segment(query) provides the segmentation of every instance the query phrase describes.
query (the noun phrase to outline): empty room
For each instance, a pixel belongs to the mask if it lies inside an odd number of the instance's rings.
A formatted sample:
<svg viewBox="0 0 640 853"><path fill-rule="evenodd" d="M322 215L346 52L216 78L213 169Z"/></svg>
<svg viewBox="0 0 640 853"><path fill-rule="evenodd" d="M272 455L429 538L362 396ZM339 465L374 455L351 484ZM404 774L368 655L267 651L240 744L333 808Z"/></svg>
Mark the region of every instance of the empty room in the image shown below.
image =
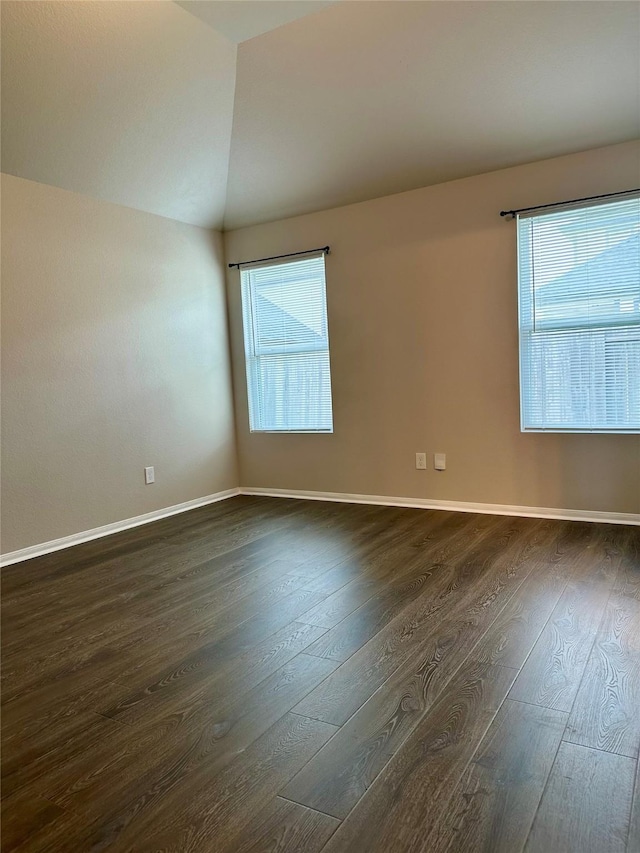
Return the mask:
<svg viewBox="0 0 640 853"><path fill-rule="evenodd" d="M2 325L1 628L2 853L640 853L640 2L618 0L1 0Z"/></svg>

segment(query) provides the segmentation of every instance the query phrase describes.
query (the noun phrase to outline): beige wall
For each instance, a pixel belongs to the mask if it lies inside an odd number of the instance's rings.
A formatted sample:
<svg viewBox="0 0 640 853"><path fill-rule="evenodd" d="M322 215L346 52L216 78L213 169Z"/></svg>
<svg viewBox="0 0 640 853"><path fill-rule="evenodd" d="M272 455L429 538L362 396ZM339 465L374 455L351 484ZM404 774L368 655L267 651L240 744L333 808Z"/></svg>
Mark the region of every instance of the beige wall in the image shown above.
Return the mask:
<svg viewBox="0 0 640 853"><path fill-rule="evenodd" d="M248 427L238 272L233 271L228 278L241 484L245 486L339 492L631 513L640 513L640 435L521 434L519 424L515 224L499 218L499 210L631 188L640 184L640 145L628 143L474 177L367 202L231 232L225 236L227 259L234 262L330 244L333 250L326 263L335 429L334 435L295 435L249 434ZM415 471L414 452L447 452L447 472Z"/></svg>
<svg viewBox="0 0 640 853"><path fill-rule="evenodd" d="M2 273L3 281L2 398L2 553L29 546L237 486L220 234L7 175L2 180ZM157 483L144 486L143 466L155 465Z"/></svg>

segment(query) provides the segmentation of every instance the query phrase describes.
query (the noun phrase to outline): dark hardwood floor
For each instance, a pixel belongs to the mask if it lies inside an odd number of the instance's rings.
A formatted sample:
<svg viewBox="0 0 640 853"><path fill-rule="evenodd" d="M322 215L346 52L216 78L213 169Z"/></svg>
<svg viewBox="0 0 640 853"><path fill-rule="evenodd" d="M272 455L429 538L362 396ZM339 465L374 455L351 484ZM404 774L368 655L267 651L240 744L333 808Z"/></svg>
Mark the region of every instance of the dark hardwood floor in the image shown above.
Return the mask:
<svg viewBox="0 0 640 853"><path fill-rule="evenodd" d="M2 851L147 851L257 853L640 853L640 527L242 497L8 568L2 571Z"/></svg>

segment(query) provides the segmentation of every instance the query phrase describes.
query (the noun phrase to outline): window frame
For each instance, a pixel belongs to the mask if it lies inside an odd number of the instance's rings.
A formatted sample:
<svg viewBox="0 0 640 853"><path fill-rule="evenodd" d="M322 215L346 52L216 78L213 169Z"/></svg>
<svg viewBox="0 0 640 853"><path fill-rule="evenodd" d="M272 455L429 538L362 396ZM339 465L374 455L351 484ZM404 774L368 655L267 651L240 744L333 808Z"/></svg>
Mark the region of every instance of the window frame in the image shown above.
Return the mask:
<svg viewBox="0 0 640 853"><path fill-rule="evenodd" d="M531 353L535 322L531 315L531 303L535 304L535 296L525 293L526 289L535 287L535 275L532 271L533 265L530 246L524 246L521 237L521 218L530 220L547 215L549 211L516 216L517 240L518 343L520 424L521 433L588 434L640 434L640 425L628 427L619 427L607 425L583 427L573 425L563 426L555 424L540 426L527 425L528 408L533 397L528 385L532 380L532 368L533 358ZM629 343L640 342L640 318L638 324L611 324L600 328L580 326L579 322L565 327L551 328L546 329L541 333L551 335L569 332L577 336L583 333L585 337L592 345L596 343L596 334L605 335L602 345L604 351L602 369L607 370L606 349L609 345L622 342L625 335L630 334ZM587 208L603 206L608 203L596 202L560 206L553 212L561 212L565 210L578 211ZM522 276L523 256L526 252L529 271L525 282ZM606 381L601 385L605 395L611 386ZM593 370L594 364L592 360L589 367ZM630 196L632 200L639 196ZM608 407L605 402L605 414Z"/></svg>
<svg viewBox="0 0 640 853"><path fill-rule="evenodd" d="M242 319L249 432L259 434L299 434L330 435L334 433L333 401L333 385L331 375L331 360L326 279L325 251L309 253L306 257L295 257L269 262L259 262L239 266L240 278ZM255 303L256 293L249 277L245 279L245 275L255 269L273 269L291 265L322 257L321 306L321 316L326 346L310 347L303 343L286 345L286 350L276 345L260 344L258 340L258 324ZM325 354L328 362L329 402L329 414L330 424L328 428L319 427L309 428L293 427L279 428L255 426L260 414L259 401L253 401L252 396L253 383L251 373L253 362L263 359L282 357L287 355L312 356ZM295 286L296 282L291 281L291 285Z"/></svg>

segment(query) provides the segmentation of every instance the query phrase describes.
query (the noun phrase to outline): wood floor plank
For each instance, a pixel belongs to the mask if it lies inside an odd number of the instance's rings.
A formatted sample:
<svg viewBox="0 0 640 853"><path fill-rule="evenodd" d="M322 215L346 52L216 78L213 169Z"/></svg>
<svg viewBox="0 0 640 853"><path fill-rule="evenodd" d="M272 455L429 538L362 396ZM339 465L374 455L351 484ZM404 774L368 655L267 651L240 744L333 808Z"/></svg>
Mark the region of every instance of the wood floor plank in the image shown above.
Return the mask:
<svg viewBox="0 0 640 853"><path fill-rule="evenodd" d="M406 546L411 549L422 548L428 543L440 538L442 529L455 528L458 523L454 513L428 512L421 518L412 513L406 517L403 510L394 509L393 514L381 513L381 507L369 507L375 514L365 524L350 532L348 548L342 541L337 557L332 557L328 562L324 554L292 569L291 573L306 577L303 588L326 595L331 595L351 581L373 578L377 564L385 562L380 560L380 552L394 555L399 547Z"/></svg>
<svg viewBox="0 0 640 853"><path fill-rule="evenodd" d="M449 523L445 532L439 527L428 536L423 536L418 548L414 543L405 549L395 547L391 554L377 552L375 560L368 561L366 579L348 586L304 615L301 619L331 629L309 652L342 661L347 659L383 626L402 610L406 602L421 595L442 581L447 566L456 570L456 577L449 580L453 588L464 583L464 572L471 574L478 562L470 558L465 561L464 557L483 545L483 541L489 534L497 551L506 544L499 527L472 519L458 519L456 525ZM361 590L360 601L357 594L351 599L351 588L357 593ZM353 611L353 615L348 621L345 617ZM433 538L433 532L441 534ZM380 573L379 565L384 567ZM486 546L483 550L486 558Z"/></svg>
<svg viewBox="0 0 640 853"><path fill-rule="evenodd" d="M636 758L640 750L640 600L622 595L617 595L610 598L577 695L574 702L564 739L571 742Z"/></svg>
<svg viewBox="0 0 640 853"><path fill-rule="evenodd" d="M448 688L459 668L471 660L470 656L476 644L520 582L508 560L502 576L485 571L484 585L477 580L474 588L481 598L464 602L466 606L452 610L442 622L435 626L430 636L422 640L418 648L372 695L343 726L337 734L283 791L284 796L340 818L344 818L369 787L406 738L410 736L442 692ZM310 701L308 696L295 710L299 712Z"/></svg>
<svg viewBox="0 0 640 853"><path fill-rule="evenodd" d="M151 580L148 575L136 574L134 579L127 579L115 584L108 578L96 577L88 590L75 590L73 595L74 581L70 580L67 589L60 587L50 596L43 600L37 599L30 603L25 614L20 615L12 612L8 606L3 607L6 617L3 621L3 650L8 659L16 652L19 656L25 641L35 650L39 647L46 650L50 644L63 641L66 636L73 632L83 632L91 636L100 620L111 620L118 623L117 613L123 614L129 603L139 591L148 590ZM99 592L102 585L106 590L102 597ZM64 610L59 609L61 600L65 601ZM135 615L127 611L128 622Z"/></svg>
<svg viewBox="0 0 640 853"><path fill-rule="evenodd" d="M429 596L417 598L351 657L296 707L296 712L341 726L373 695L400 666L420 668L422 660L432 658L435 663L431 668L434 682L440 679L442 669L438 670L437 663L442 654L441 644L438 640L438 629L451 623L450 635L456 635L458 626L471 614L476 614L475 625L481 613L498 612L495 603L506 603L501 593L518 585L531 569L530 559L536 548L557 535L545 525L527 524L526 533L512 541L513 553L506 548L507 539L495 536L490 547L501 556L492 560L473 555L473 545L461 564L446 567L442 588ZM465 579L475 578L473 583L463 583ZM313 652L313 645L307 651Z"/></svg>
<svg viewBox="0 0 640 853"><path fill-rule="evenodd" d="M250 645L257 636L259 640L287 619L298 619L304 611L323 600L321 596L300 588L278 603L274 601L273 607L265 612L264 595L257 591L255 595L246 596L233 608L227 608L222 618L217 620L211 630L216 637L227 630L232 636L227 635L223 643L210 639L210 645L206 644L199 625L189 624L181 633L186 643L186 647L177 642L175 634L163 643L158 643L154 635L146 641L148 653L141 653L139 638L134 635L126 639L128 644L136 650L135 662L130 666L119 661L117 672L108 672L107 676L123 683L137 683L140 669L148 669L149 658L164 659L168 656L186 655L181 671L191 673L201 665L203 657L208 657L211 663L211 644L216 644L216 654L234 654L243 649L239 645L239 637ZM174 680L172 673L159 673L156 683ZM416 516L411 516L408 529L415 538ZM256 614L261 614L245 629L241 624ZM210 616L204 612L199 622L208 626ZM185 660L189 650L196 659ZM383 544L389 537L386 532L382 539ZM117 652L122 653L122 644L118 644ZM319 562L314 560L314 572ZM214 664L219 657L214 657ZM306 600L307 606L302 606ZM194 642L193 637L197 630Z"/></svg>
<svg viewBox="0 0 640 853"><path fill-rule="evenodd" d="M323 601L300 616L299 620L318 627L329 629L335 626L350 614L356 610L378 592L386 586L384 582L372 577L364 577L353 580L329 596Z"/></svg>
<svg viewBox="0 0 640 853"><path fill-rule="evenodd" d="M36 735L23 739L18 735L10 738L5 742L2 753L2 796L7 797L20 792L25 794L34 793L33 786L37 786L37 793L40 789L42 780L46 780L53 771L61 765L71 761L74 757L83 755L93 744L102 743L120 729L121 724L92 713L88 712L73 715L43 730Z"/></svg>
<svg viewBox="0 0 640 853"><path fill-rule="evenodd" d="M177 678L194 673L226 656L238 654L286 625L307 609L322 600L322 596L297 588L295 580L279 581L242 599L235 607L220 611L214 608L212 613L206 610L154 622L143 618L136 629L120 635L104 636L101 643L69 643L69 653L65 652L46 659L27 660L18 679L10 681L4 698L10 701L39 683L57 683L72 676L90 677L98 668L103 679L148 690L150 676L154 676L151 685L171 683ZM174 666L167 672L167 661L174 661Z"/></svg>
<svg viewBox="0 0 640 853"><path fill-rule="evenodd" d="M205 535L207 556L211 557L231 550L276 529L290 526L292 516L305 508L296 502L284 503L277 509L272 502L238 497L214 506L205 507L86 543L25 562L3 574L3 588L5 594L17 595L32 587L37 589L58 583L71 575L80 575L89 567L93 572L108 563L113 566L121 564L129 570L134 564L140 566L148 553L153 562L159 562L159 553L166 544L171 544L173 556L170 561L174 567L181 554L189 554L191 559L200 560L201 554L190 547L182 549L176 547L182 532L195 531L197 535ZM194 545L194 536L189 536L188 545Z"/></svg>
<svg viewBox="0 0 640 853"><path fill-rule="evenodd" d="M327 541L326 534L336 536L345 525L348 529L352 513L347 513L345 518L340 518L334 510L323 509L318 513L308 513L308 518L302 520L300 508L296 517L284 526L276 524L273 530L268 529L258 538L252 538L237 547L215 550L215 555L210 557L196 549L199 559L193 556L193 534L184 542L190 546L179 559L164 560L159 583L152 593L156 601L163 596L175 604L177 592L188 596L202 584L205 590L209 579L215 578L217 587L225 586L240 578L245 579L254 572L267 568L272 575L279 564L281 572L290 572L293 567L303 566L318 555L319 568L323 571L348 557L358 546L360 536L365 537L367 533L374 534L385 524L377 514L371 517L370 508L363 508L355 513L362 525L357 528L358 536L350 537L347 543ZM203 548L211 551L211 535L204 536ZM154 606L151 600L145 598L137 607ZM331 524L326 530L322 520L327 514Z"/></svg>
<svg viewBox="0 0 640 853"><path fill-rule="evenodd" d="M335 727L292 714L286 714L247 750L242 764L232 764L211 782L206 766L187 777L182 790L163 798L163 808L123 833L118 845L121 850L140 853L161 850L191 853L198 851L210 851L220 837L229 846L243 830L247 815L255 813L268 804L282 785L335 733Z"/></svg>
<svg viewBox="0 0 640 853"><path fill-rule="evenodd" d="M302 533L296 528L291 529L281 541L278 548L279 558L287 564L290 572L312 579L348 558L365 556L377 547L384 548L387 542L394 541L398 544L413 538L423 522L414 514L395 511L386 524L378 516L371 513L372 507L367 508L368 523L363 525L360 520L364 508L360 507L356 514L355 526L352 511L343 516L338 505L332 505L330 523L318 525L313 518L308 530Z"/></svg>
<svg viewBox="0 0 640 853"><path fill-rule="evenodd" d="M132 691L108 712L114 719L125 718L130 721L148 711L150 705L169 700L175 693L183 690L186 683L190 687L228 662L259 645L296 619L299 614L305 610L309 600L318 599L317 594L299 591L281 599L261 615L248 620L239 621L236 628L229 626L229 630L218 632L218 626L191 639L187 638L186 646L176 642L177 649L170 651L164 646L149 651L145 659L135 661L132 665L112 674L119 684L131 685ZM172 660L171 666L166 665L166 660Z"/></svg>
<svg viewBox="0 0 640 853"><path fill-rule="evenodd" d="M125 720L128 714L132 721L138 718L143 720L154 719L165 713L167 708L177 701L183 704L189 702L195 707L216 701L223 695L242 693L251 689L307 648L325 630L303 623L293 622L237 656L215 665L209 671L205 668L186 674L173 685L166 685L160 694L151 687L146 697L127 688L119 701L112 703L103 702L96 710L103 715L117 719L121 714Z"/></svg>
<svg viewBox="0 0 640 853"><path fill-rule="evenodd" d="M321 596L304 589L302 579L289 573L277 563L272 563L231 584L224 584L215 590L215 575L208 579L206 588L195 588L187 600L166 602L153 619L166 631L175 624L178 630L173 632L181 636L190 631L216 626L221 630L259 614L267 607L271 607L286 595L299 591L303 600L322 601ZM256 576L260 578L260 582L255 581ZM154 597L151 590L149 598ZM152 617L145 617L144 622Z"/></svg>
<svg viewBox="0 0 640 853"><path fill-rule="evenodd" d="M631 526L626 529L626 538L622 552L617 578L613 589L613 593L629 596L640 601L640 528Z"/></svg>
<svg viewBox="0 0 640 853"><path fill-rule="evenodd" d="M443 820L433 827L424 844L429 853L439 853L472 850L476 853L522 853L557 752L567 719L567 713L506 700L498 712L448 804Z"/></svg>
<svg viewBox="0 0 640 853"><path fill-rule="evenodd" d="M475 658L498 665L506 666L519 670L524 664L548 621L566 586L571 571L565 566L539 564L524 580L517 592L508 602L474 647L473 654Z"/></svg>
<svg viewBox="0 0 640 853"><path fill-rule="evenodd" d="M338 601L332 601L328 608L324 602L299 617L301 621L305 621L331 629L333 624L335 630L329 630L309 648L309 653L342 662L346 661L372 637L404 610L407 604L432 591L441 591L452 576L451 568L439 564L420 566L423 561L419 558L414 561L419 566L404 581L387 584L376 589L375 583L360 582L358 590L351 591L347 588L331 598L339 597ZM363 602L358 601L358 591L362 593Z"/></svg>
<svg viewBox="0 0 640 853"><path fill-rule="evenodd" d="M142 568L147 569L171 566L174 573L178 573L182 588L188 592L200 582L211 584L215 576L217 588L261 565L269 565L273 574L273 560L292 539L284 537L280 530L231 550L218 545L216 539L205 538L207 550L221 554L208 560L206 555L194 558L195 547L180 549L171 541L162 541L156 548L161 546L164 551L144 552L144 561L138 553L121 558L116 567L120 567L123 577L120 582L129 595L133 589L133 598L142 595L151 597L158 590L147 583L142 591L138 589L140 578L149 578L141 573ZM55 631L60 631L58 603L62 594L66 602L65 615L76 622L87 619L87 613L104 602L106 589L109 595L114 595L114 585L109 573L114 572L114 560L92 568L91 574L74 573L71 577L38 586L28 594L37 597L37 601L27 600L26 607L30 642L39 633L46 639ZM171 586L172 578L165 579L158 589L169 586L174 608L176 589ZM19 627L11 620L10 630L5 633L5 651L7 648L7 636L14 638ZM10 616L17 597L12 595L3 611ZM300 552L296 550L296 561L289 560L281 569L281 573L289 570L292 562L302 562ZM80 606L74 617L74 604L70 591L75 593L75 599ZM52 609L52 619L47 618L46 607ZM67 630L70 625L63 620L63 630ZM254 560L247 568L247 560ZM265 552L265 541L270 549Z"/></svg>
<svg viewBox="0 0 640 853"><path fill-rule="evenodd" d="M464 771L505 697L513 680L514 672L509 669L476 664L470 668L451 691L445 691L436 704L400 748L328 842L323 853L383 853L420 850L427 834L442 817L448 802Z"/></svg>
<svg viewBox="0 0 640 853"><path fill-rule="evenodd" d="M607 524L595 525L583 522L582 525L588 527L589 542L584 553L584 559L579 566L574 579L589 582L600 583L611 588L617 583L619 573L629 552L630 546L628 532L629 528L624 526Z"/></svg>
<svg viewBox="0 0 640 853"><path fill-rule="evenodd" d="M66 853L70 851L248 853L424 853L520 850L530 824L540 840L557 831L559 817L540 792L564 718L571 720L560 749L588 750L569 741L583 740L622 764L593 775L606 800L612 774L629 802L628 769L637 765L636 633L640 583L640 528L378 506L242 496L2 570L2 751L4 847L20 853ZM638 804L630 831L616 803L602 806L597 820L611 820L614 839L638 853ZM547 782L566 792L565 812L580 815L586 793L556 767ZM563 707L575 701L572 713L506 698L517 673L535 701Z"/></svg>
<svg viewBox="0 0 640 853"><path fill-rule="evenodd" d="M627 853L637 853L640 849L640 757L636 762L636 775L631 818L627 846Z"/></svg>
<svg viewBox="0 0 640 853"><path fill-rule="evenodd" d="M79 626L60 637L51 637L48 643L30 643L30 653L26 661L23 646L14 652L6 653L3 659L2 692L2 704L4 708L28 692L37 690L47 684L78 674L80 678L91 679L91 673L96 671L98 666L116 658L128 646L128 638L132 638L131 645L138 645L134 638L140 636L141 632L157 636L162 633L162 627L150 621L134 616L114 618L114 607L111 612L93 620L93 624L87 625L87 630Z"/></svg>
<svg viewBox="0 0 640 853"><path fill-rule="evenodd" d="M62 809L43 798L19 796L3 800L1 820L2 849L3 853L10 853L29 843L31 838L41 833L55 820L65 813Z"/></svg>
<svg viewBox="0 0 640 853"><path fill-rule="evenodd" d="M437 547L441 554L446 542L457 540L461 529L470 530L476 525L473 518L463 518L453 519L433 514L417 525L418 519L412 517L410 526L404 528L406 535L402 537L402 528L368 543L359 554L347 563L351 571L358 570L347 584L342 584L323 601L301 616L300 621L329 629L335 626L373 597L386 591L390 585L396 584L425 564L424 556L428 549ZM322 593L323 587L319 585L324 575L302 587ZM323 656L323 650L318 648L313 653Z"/></svg>
<svg viewBox="0 0 640 853"><path fill-rule="evenodd" d="M414 654L387 679L342 727L336 735L298 775L282 793L298 802L343 819L366 792L405 740L421 725L421 721L444 691L455 693L456 685L466 683L468 667L478 666L471 654L476 643L503 603L499 596L491 595L484 602L450 614ZM299 712L307 700L294 709Z"/></svg>
<svg viewBox="0 0 640 853"><path fill-rule="evenodd" d="M190 569L197 574L200 566L220 556L224 561L237 550L244 552L247 547L260 549L266 562L289 548L299 538L298 547L290 564L302 562L311 554L322 551L319 531L309 539L309 533L319 529L334 534L344 524L335 509L326 504L311 511L300 501L283 502L283 512L277 513L272 503L267 512L262 498L251 512L251 501L241 509L240 519L229 525L227 512L219 519L219 507L207 508L206 516L198 511L174 518L170 526L178 528L173 536L165 535L137 542L136 538L142 528L102 540L104 553L97 559L73 557L90 546L94 551L96 546L91 543L63 552L63 556L51 555L34 561L40 570L36 581L22 563L20 577L28 579L15 585L15 573L11 571L5 581L5 590L17 586L17 594L10 597L13 604L21 594L51 595L52 590L71 589L78 583L90 597L92 588L97 597L108 587L95 582L98 577L119 576L134 584L142 569L160 575L188 574ZM112 540L124 543L123 537L131 539L131 543L113 548ZM185 517L193 515L201 519L188 524ZM34 608L27 602L26 608L33 619ZM49 574L44 567L52 560L53 568ZM329 543L325 553L336 547ZM164 521L147 527L163 526ZM90 566L91 574L83 571ZM32 626L37 630L39 620Z"/></svg>
<svg viewBox="0 0 640 853"><path fill-rule="evenodd" d="M559 710L570 711L581 681L604 611L610 592L610 587L601 583L588 583L580 581L568 584L528 659L519 674L510 694L510 698Z"/></svg>
<svg viewBox="0 0 640 853"><path fill-rule="evenodd" d="M95 813L95 803L109 801L112 805L130 803L130 811L138 815L177 787L189 776L205 766L209 783L240 754L244 752L295 705L299 698L330 673L335 664L318 658L299 655L250 690L243 692L234 690L221 694L216 701L174 703L165 713L146 720L134 729L135 739L132 744L130 733L121 730L113 736L108 744L100 744L89 754L69 762L50 775L41 792L58 805L76 813Z"/></svg>
<svg viewBox="0 0 640 853"><path fill-rule="evenodd" d="M108 802L100 816L91 817L66 812L49 823L44 831L17 848L22 853L66 853L70 851L93 851L106 850L131 853L163 850L175 853L212 852L221 843L233 845L251 818L273 800L278 786L298 769L331 735L336 728L293 715L285 715L244 753L242 762L231 763L212 783L206 772L189 774L183 793L161 797L156 809L141 810L139 801L110 811Z"/></svg>
<svg viewBox="0 0 640 853"><path fill-rule="evenodd" d="M273 853L320 853L325 844L339 825L339 821L329 816L284 799L276 797L251 820L229 844L222 844L216 848L217 853Z"/></svg>
<svg viewBox="0 0 640 853"><path fill-rule="evenodd" d="M291 570L293 574L306 576L302 588L329 596L346 586L351 581L367 579L373 580L381 566L384 572L385 560L380 558L381 552L393 558L386 576L398 566L395 555L400 547L406 547L409 553L417 549L422 550L456 531L459 525L464 528L474 520L458 518L459 514L446 512L426 512L421 519L413 514L404 519L401 510L395 510L401 514L388 515L386 512L380 517L380 507L371 507L378 512L373 520L369 520L368 525L350 533L351 546L346 549L343 542L339 560L334 558L328 562L321 557Z"/></svg>
<svg viewBox="0 0 640 853"><path fill-rule="evenodd" d="M97 672L88 673L72 671L69 675L52 680L43 680L42 685L33 689L25 687L24 691L18 691L11 701L6 702L2 708L2 743L7 749L15 740L26 741L33 738L41 731L50 729L76 715L93 711L98 712L105 703L113 703L126 696L126 688L115 683L103 680Z"/></svg>
<svg viewBox="0 0 640 853"><path fill-rule="evenodd" d="M629 825L634 775L637 763L630 758L563 742L560 747L525 849L527 853L548 853L553 850L568 853L625 853Z"/></svg>
<svg viewBox="0 0 640 853"><path fill-rule="evenodd" d="M362 578L363 572L361 561L358 557L352 557L338 563L334 566L312 578L308 578L301 575L297 575L294 568L292 574L300 578L303 588L326 596L330 596L354 580Z"/></svg>
<svg viewBox="0 0 640 853"><path fill-rule="evenodd" d="M52 822L64 814L62 809L41 797L27 797L18 795L2 802L2 853L10 853L28 843L32 837L39 834Z"/></svg>
<svg viewBox="0 0 640 853"><path fill-rule="evenodd" d="M161 618L167 614L187 610L206 601L209 608L216 606L220 611L269 584L276 582L288 573L288 566L277 559L262 557L258 551L252 558L229 559L227 555L196 566L192 570L164 580L136 594L130 604L130 610L142 617Z"/></svg>
<svg viewBox="0 0 640 853"><path fill-rule="evenodd" d="M485 537L495 534L495 525L482 518L470 516L466 518L458 513L458 518L429 516L424 524L418 526L418 535L399 543L395 535L382 548L379 542L360 560L364 570L362 576L304 616L313 624L320 624L319 616L325 628L333 628L348 615L377 594L384 593L389 586L399 586L415 577L419 587L423 582L422 572L444 564L455 557L459 558ZM345 644L338 630L336 640L330 640L326 650L319 647L312 653L331 656L330 649L338 649ZM361 624L362 618L360 614L351 621L355 624ZM341 598L346 599L347 606L341 605ZM371 601L371 606L375 609L380 606ZM350 630L351 623L340 628ZM352 590L355 594L351 602Z"/></svg>

